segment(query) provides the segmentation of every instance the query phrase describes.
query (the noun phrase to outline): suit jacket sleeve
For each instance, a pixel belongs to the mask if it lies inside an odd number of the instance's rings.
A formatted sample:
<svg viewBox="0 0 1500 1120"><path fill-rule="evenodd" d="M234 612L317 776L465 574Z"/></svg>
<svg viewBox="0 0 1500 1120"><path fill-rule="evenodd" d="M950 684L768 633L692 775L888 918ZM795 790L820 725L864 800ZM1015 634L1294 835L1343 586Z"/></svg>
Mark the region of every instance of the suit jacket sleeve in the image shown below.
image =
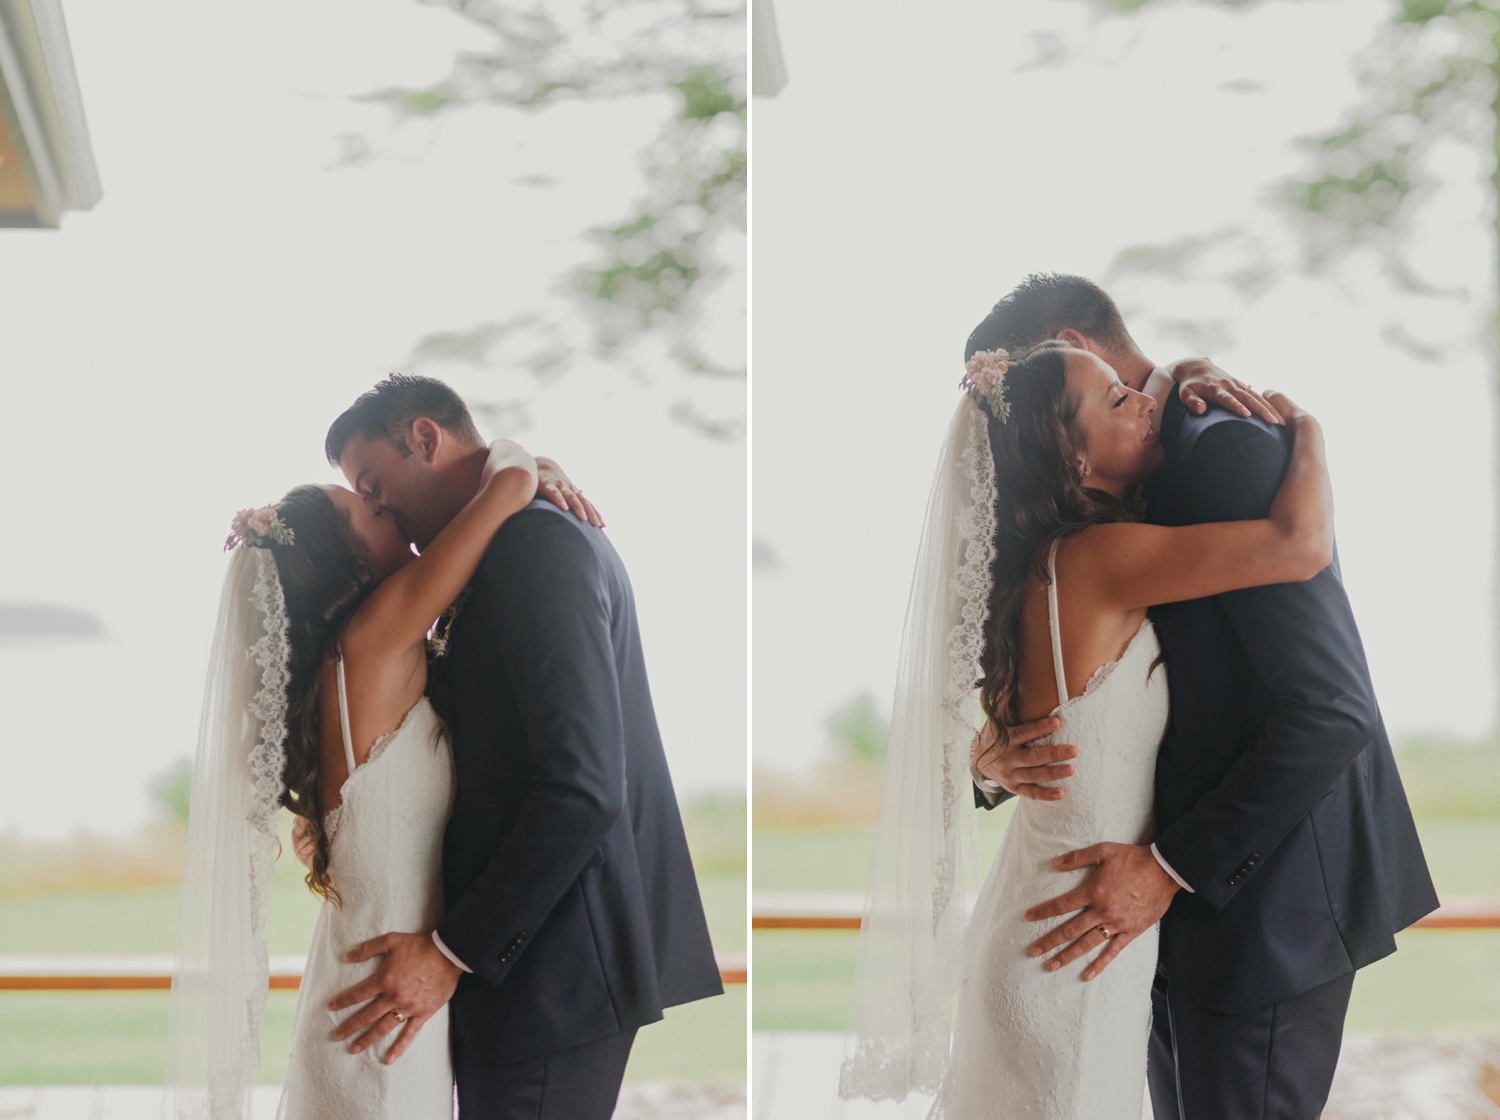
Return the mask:
<svg viewBox="0 0 1500 1120"><path fill-rule="evenodd" d="M519 516L499 547L493 547L480 568L490 590L476 624L492 627L499 636L501 656L522 717L535 774L516 823L476 882L445 916L437 930L444 943L481 978L499 984L530 937L585 868L625 804L624 730L612 641L610 589L593 550L579 529L560 518L541 511Z"/></svg>
<svg viewBox="0 0 1500 1120"><path fill-rule="evenodd" d="M971 780L971 785L973 792L976 808L988 810L994 808L1015 796L1016 795L1002 788L993 794L988 794Z"/></svg>
<svg viewBox="0 0 1500 1120"><path fill-rule="evenodd" d="M1259 737L1190 811L1156 838L1158 852L1206 902L1220 910L1374 738L1379 719L1363 649L1335 563L1308 581L1251 588L1222 595L1219 600L1272 700ZM1242 520L1266 516L1286 468L1287 452L1271 429L1246 421L1226 419L1200 432L1189 461L1187 505L1194 521Z"/></svg>

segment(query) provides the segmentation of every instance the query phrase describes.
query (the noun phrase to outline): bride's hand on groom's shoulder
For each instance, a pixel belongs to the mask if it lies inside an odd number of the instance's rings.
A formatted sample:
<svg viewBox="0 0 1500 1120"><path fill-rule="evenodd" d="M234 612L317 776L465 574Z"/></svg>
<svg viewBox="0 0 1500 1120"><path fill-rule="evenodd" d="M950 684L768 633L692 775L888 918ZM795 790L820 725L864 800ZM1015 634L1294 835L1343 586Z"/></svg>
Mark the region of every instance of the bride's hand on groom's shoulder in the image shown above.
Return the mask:
<svg viewBox="0 0 1500 1120"><path fill-rule="evenodd" d="M1209 404L1217 404L1244 419L1254 415L1271 424L1280 425L1285 419L1268 399L1249 385L1229 375L1207 358L1185 358L1165 367L1176 384L1182 402L1192 413L1203 414Z"/></svg>
<svg viewBox="0 0 1500 1120"><path fill-rule="evenodd" d="M1065 789L1040 784L1070 778L1075 771L1067 761L1077 756L1077 749L1070 744L1027 745L1054 732L1060 724L1056 717L1049 716L1010 727L1007 746L999 747L992 725L987 725L976 737L971 748L971 760L978 773L1014 795L1040 801L1058 801L1066 796Z"/></svg>
<svg viewBox="0 0 1500 1120"><path fill-rule="evenodd" d="M1162 918L1180 887L1163 868L1149 846L1105 842L1054 858L1051 865L1061 873L1095 866L1095 873L1082 886L1025 912L1026 921L1041 921L1079 911L1031 945L1031 954L1038 957L1066 945L1045 967L1054 971L1096 949L1104 948L1083 973L1083 980L1093 980L1134 939Z"/></svg>
<svg viewBox="0 0 1500 1120"><path fill-rule="evenodd" d="M599 511L584 495L555 460L542 456L536 456L538 475L538 496L549 500L560 509L588 522L596 527L603 528L605 524Z"/></svg>

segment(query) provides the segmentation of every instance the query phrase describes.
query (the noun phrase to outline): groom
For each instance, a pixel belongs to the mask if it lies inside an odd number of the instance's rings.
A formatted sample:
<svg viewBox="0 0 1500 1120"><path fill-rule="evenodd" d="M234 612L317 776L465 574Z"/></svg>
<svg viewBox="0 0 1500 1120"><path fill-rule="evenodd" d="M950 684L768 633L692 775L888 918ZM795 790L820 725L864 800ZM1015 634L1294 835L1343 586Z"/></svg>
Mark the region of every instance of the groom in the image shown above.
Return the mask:
<svg viewBox="0 0 1500 1120"><path fill-rule="evenodd" d="M351 960L385 956L380 972L335 1000L335 1010L370 1001L340 1025L337 1038L360 1034L351 1049L362 1050L405 1022L388 1061L400 1055L424 1021L451 999L451 1043L462 1120L605 1120L612 1114L636 1030L662 1018L663 1008L723 993L650 697L632 590L624 565L601 530L539 499L503 524L453 615L449 635L452 747L458 788L442 851L446 912L431 935L391 933L356 948ZM326 453L359 494L394 517L408 539L425 548L477 491L488 451L461 399L441 381L396 375L377 385L334 422L327 436Z"/></svg>
<svg viewBox="0 0 1500 1120"><path fill-rule="evenodd" d="M1394 934L1438 906L1371 684L1360 638L1335 562L1308 582L1262 587L1151 609L1170 680L1171 719L1156 762L1156 843L1143 846L1106 843L1053 860L1056 869L1097 868L1084 887L1028 911L1033 921L1082 911L1032 946L1071 959L1094 947L1099 926L1114 932L1099 956L1102 965L1158 919L1161 931L1149 1060L1150 1091L1156 1120L1316 1120L1329 1094L1355 971L1395 951ZM1135 346L1110 296L1080 276L1036 275L1002 299L969 338L965 354L1062 338L1105 359L1129 386L1166 398L1154 417L1166 459L1145 490L1147 520L1172 525L1266 517L1287 464L1289 432L1250 413L1276 418L1260 398L1201 359L1161 371ZM986 765L976 797L986 807L1011 794L1049 800L1059 795L1039 783L1071 775L1072 746L1022 747ZM1041 720L1013 735L1012 744L1029 742L1052 729Z"/></svg>

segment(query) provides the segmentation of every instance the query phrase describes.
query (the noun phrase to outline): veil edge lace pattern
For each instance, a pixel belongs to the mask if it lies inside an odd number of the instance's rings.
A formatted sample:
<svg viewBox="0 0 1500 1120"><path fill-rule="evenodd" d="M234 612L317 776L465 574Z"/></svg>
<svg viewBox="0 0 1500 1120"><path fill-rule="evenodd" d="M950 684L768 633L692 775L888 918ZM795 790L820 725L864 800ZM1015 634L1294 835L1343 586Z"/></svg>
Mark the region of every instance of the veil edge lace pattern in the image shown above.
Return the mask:
<svg viewBox="0 0 1500 1120"><path fill-rule="evenodd" d="M984 413L965 397L954 416L933 485L907 613L871 877L861 932L858 970L838 1093L843 1100L904 1101L910 1093L937 1094L948 1061L953 1003L962 970L963 933L979 871L974 813L963 811L969 784L969 746L982 717L977 699L994 562L996 480Z"/></svg>
<svg viewBox="0 0 1500 1120"><path fill-rule="evenodd" d="M290 657L289 623L284 595L273 555L266 549L254 549L258 568L251 600L263 624L263 635L250 647L251 658L260 669L260 686L249 706L250 714L261 721L260 737L250 751L250 772L253 779L253 797L246 821L253 830L249 868L254 970L247 1016L245 1076L251 1079L260 1062L259 1029L269 988L269 959L266 934L271 880L280 845L276 832L276 816L279 809L285 771Z"/></svg>
<svg viewBox="0 0 1500 1120"><path fill-rule="evenodd" d="M164 1120L250 1120L252 1082L260 1062L259 1030L269 988L269 959L266 932L272 871L280 849L275 826L283 787L291 654L285 598L273 555L260 547L235 548L226 575L208 668L193 779L177 960L174 968Z"/></svg>

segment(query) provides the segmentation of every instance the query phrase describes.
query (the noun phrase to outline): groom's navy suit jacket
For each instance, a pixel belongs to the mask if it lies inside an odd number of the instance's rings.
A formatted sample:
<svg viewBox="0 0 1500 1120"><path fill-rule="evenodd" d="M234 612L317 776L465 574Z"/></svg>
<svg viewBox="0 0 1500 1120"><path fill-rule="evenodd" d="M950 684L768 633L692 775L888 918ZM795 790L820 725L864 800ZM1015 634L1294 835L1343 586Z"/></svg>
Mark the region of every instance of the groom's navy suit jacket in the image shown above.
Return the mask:
<svg viewBox="0 0 1500 1120"><path fill-rule="evenodd" d="M1160 955L1172 983L1215 1012L1236 1014L1275 1003L1358 969L1395 951L1394 934L1438 905L1372 686L1362 645L1334 555L1334 563L1309 581L1254 588L1151 609L1170 681L1170 719L1156 765L1156 848L1196 892L1179 891L1162 922ZM1173 391L1160 423L1160 439L1167 458L1146 486L1147 520L1166 526L1267 517L1289 460L1291 431L1211 408L1202 416L1189 413Z"/></svg>
<svg viewBox="0 0 1500 1120"><path fill-rule="evenodd" d="M452 627L449 650L456 799L444 841L443 868L447 913L437 928L442 941L469 967L451 1003L452 1024L468 1053L505 1064L581 1045L656 1021L664 1008L723 992L650 696L632 589L622 562L602 532L539 500L504 523L491 544Z"/></svg>
<svg viewBox="0 0 1500 1120"><path fill-rule="evenodd" d="M1373 689L1360 638L1334 554L1334 563L1309 581L1248 589L1151 610L1165 658L1172 693L1169 728L1159 750L1156 779L1157 849L1197 893L1179 892L1162 923L1162 959L1171 979L1212 1010L1234 1014L1277 1002L1363 967L1395 951L1394 935L1438 905ZM1146 485L1147 517L1163 526L1267 517L1289 460L1292 431L1213 409L1201 416L1190 413L1172 392L1162 418L1160 435L1167 459Z"/></svg>

